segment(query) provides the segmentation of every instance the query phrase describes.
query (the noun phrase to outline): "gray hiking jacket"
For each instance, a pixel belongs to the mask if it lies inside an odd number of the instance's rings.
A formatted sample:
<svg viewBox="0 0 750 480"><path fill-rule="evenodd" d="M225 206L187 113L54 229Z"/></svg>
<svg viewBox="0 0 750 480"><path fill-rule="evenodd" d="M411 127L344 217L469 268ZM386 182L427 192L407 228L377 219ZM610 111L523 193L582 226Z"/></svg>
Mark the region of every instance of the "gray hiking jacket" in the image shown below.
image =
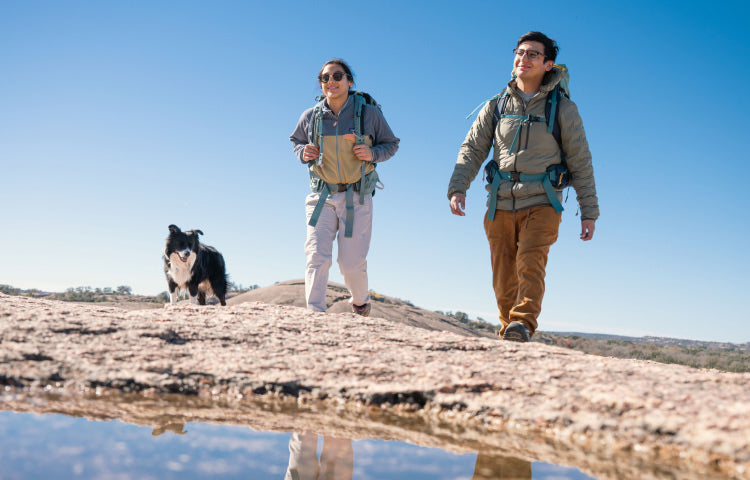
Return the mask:
<svg viewBox="0 0 750 480"><path fill-rule="evenodd" d="M449 183L448 199L455 193L465 193L481 168L494 144L493 159L498 163L500 171L533 174L544 173L550 165L561 163L560 148L554 136L547 132L546 122L534 122L527 124L518 132L521 119L501 118L494 132L492 130L494 111L499 100L495 99L487 103L481 110L468 133L460 149L457 162ZM595 185L592 161L582 122L575 103L562 95L558 107L562 145L580 208L582 220L596 220L599 216L599 208ZM541 181L517 182L502 179L497 194L497 209L512 211L550 203ZM508 83L509 96L505 108L504 114L544 116L547 95L562 78L562 72L554 67L537 93L525 107L514 80ZM519 133L512 153L508 151ZM558 197L562 201L562 192L558 191Z"/></svg>
<svg viewBox="0 0 750 480"><path fill-rule="evenodd" d="M350 94L346 103L337 116L329 109L327 103L324 103L322 125L322 138L323 160L322 165L313 164L312 171L326 183L346 184L358 182L362 175L362 162L352 153L355 144L354 127L355 118L353 98ZM373 159L365 165L365 173L369 174L374 168L373 164L387 160L397 152L400 139L396 138L380 110L376 106L364 105L364 124L363 133L367 138L365 143L371 147ZM307 138L313 113L313 107L303 112L294 131L290 137L294 151L301 162L308 163L303 159L304 146L309 143L316 144L315 139Z"/></svg>

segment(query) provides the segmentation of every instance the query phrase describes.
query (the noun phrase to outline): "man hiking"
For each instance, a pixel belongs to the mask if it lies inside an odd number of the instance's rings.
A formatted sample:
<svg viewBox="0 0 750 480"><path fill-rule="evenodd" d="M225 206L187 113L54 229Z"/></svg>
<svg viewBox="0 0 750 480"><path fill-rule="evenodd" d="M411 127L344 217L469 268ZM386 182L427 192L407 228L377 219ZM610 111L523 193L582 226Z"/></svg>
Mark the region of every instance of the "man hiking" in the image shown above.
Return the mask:
<svg viewBox="0 0 750 480"><path fill-rule="evenodd" d="M513 76L503 92L486 103L476 118L461 147L448 188L451 212L464 217L466 192L494 145L493 157L485 169L488 179L488 210L484 220L485 231L490 245L493 283L502 327L500 333L503 339L526 342L536 330L545 288L545 272L549 248L557 240L562 208L562 191L568 184L575 189L580 210L582 226L580 238L585 241L592 240L599 211L591 157L582 122L575 104L567 97L567 69L555 64L558 48L556 42L540 32L530 32L520 37L514 50Z"/></svg>

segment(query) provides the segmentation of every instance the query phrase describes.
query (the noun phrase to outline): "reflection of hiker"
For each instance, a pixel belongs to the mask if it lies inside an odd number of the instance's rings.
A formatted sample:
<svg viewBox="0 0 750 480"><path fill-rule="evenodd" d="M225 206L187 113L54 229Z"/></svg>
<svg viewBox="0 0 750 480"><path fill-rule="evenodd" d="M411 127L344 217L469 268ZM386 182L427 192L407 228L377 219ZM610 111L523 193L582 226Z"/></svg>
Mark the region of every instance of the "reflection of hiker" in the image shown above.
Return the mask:
<svg viewBox="0 0 750 480"><path fill-rule="evenodd" d="M303 112L290 139L297 157L309 166L312 193L306 197L307 239L305 244L306 262L305 290L307 307L315 311L325 311L328 274L332 261L333 242L338 232L338 263L346 285L351 293L352 312L365 316L370 312L366 258L369 248L372 229L372 195L378 181L375 164L391 158L398 149L399 139L395 137L378 106L369 95L349 90L353 85L353 72L343 60L335 59L324 64L318 76L323 99L314 107Z"/></svg>
<svg viewBox="0 0 750 480"><path fill-rule="evenodd" d="M353 473L353 451L351 440L332 437L323 437L323 446L319 463L317 456L318 435L293 433L289 445L290 455L288 468L284 480L351 480Z"/></svg>
<svg viewBox="0 0 750 480"><path fill-rule="evenodd" d="M184 423L166 423L168 424L161 425L153 428L152 433L153 436L157 436L161 435L167 431L171 431L173 434L183 435L188 432L184 430Z"/></svg>
<svg viewBox="0 0 750 480"><path fill-rule="evenodd" d="M531 480L531 462L512 457L502 457L498 455L494 456L486 455L480 452L477 456L477 461L474 467L474 475L471 480Z"/></svg>
<svg viewBox="0 0 750 480"><path fill-rule="evenodd" d="M585 241L592 239L599 211L590 152L577 106L566 95L558 94L567 78L565 68L554 64L558 49L556 42L539 32L529 32L520 38L514 51L513 76L504 92L486 103L474 122L461 147L449 185L448 196L452 213L464 217L466 192L494 144L493 157L485 170L488 174L488 210L484 220L485 231L490 245L493 280L503 339L527 342L536 329L545 287L544 278L549 248L557 240L562 208L562 190L566 185L565 179L570 175L570 184L576 191L581 214L582 229L580 238Z"/></svg>

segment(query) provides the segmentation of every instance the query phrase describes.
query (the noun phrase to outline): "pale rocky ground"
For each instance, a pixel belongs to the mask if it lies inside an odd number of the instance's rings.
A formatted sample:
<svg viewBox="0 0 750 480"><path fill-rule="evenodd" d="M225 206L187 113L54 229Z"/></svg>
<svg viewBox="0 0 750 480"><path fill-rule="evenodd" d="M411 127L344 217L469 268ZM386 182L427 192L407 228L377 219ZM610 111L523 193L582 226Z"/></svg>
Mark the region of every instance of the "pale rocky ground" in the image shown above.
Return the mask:
<svg viewBox="0 0 750 480"><path fill-rule="evenodd" d="M315 314L298 307L237 300L227 307L182 305L134 311L100 304L83 305L0 295L0 385L5 385L0 401L4 410L63 413L99 418L115 418L138 424L167 425L193 421L240 424L263 430L294 431L304 430L350 438L385 438L460 451L473 450L573 466L603 479L663 479L750 478L750 374L733 374L674 365L591 356L538 343L517 344L496 339L415 327L376 317L364 318L348 313Z"/></svg>

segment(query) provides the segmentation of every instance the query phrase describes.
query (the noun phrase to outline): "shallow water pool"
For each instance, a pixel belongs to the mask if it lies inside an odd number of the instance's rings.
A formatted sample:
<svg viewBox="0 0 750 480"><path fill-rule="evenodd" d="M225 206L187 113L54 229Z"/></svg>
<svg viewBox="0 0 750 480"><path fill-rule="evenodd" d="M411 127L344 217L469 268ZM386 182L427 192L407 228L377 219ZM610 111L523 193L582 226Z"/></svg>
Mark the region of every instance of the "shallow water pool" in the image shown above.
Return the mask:
<svg viewBox="0 0 750 480"><path fill-rule="evenodd" d="M572 468L477 452L461 454L394 441L367 439L352 440L319 435L314 432L263 432L244 426L197 423L166 423L153 427L134 425L115 420L101 421L59 414L43 414L0 411L0 478L5 479L199 479L353 479L456 480L460 479L569 480L597 479Z"/></svg>

